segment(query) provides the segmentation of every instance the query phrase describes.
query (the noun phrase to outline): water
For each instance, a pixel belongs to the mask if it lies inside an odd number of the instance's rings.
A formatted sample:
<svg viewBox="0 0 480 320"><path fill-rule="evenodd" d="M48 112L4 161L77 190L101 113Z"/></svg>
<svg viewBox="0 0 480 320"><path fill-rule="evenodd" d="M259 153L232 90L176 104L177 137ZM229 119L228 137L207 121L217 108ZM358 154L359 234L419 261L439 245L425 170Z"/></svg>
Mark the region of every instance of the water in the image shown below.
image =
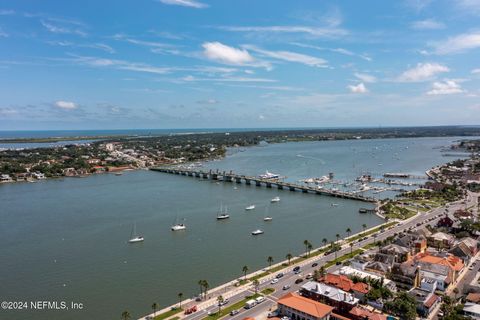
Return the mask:
<svg viewBox="0 0 480 320"><path fill-rule="evenodd" d="M198 280L207 279L212 287L242 275L242 266L247 264L252 271L267 266L267 256L273 256L275 261L284 260L287 253L298 254L304 251L303 240L307 239L318 247L323 238L334 239L336 232L344 235L347 227L358 233L364 223L371 227L382 222L376 215L359 214L358 209L366 203L335 198L336 207L331 206L333 198L251 186L203 181L196 178L136 170L120 176L106 174L83 178L70 178L32 183L0 184L0 257L0 296L6 301L60 300L84 303L83 311L0 311L0 319L117 319L123 310L129 310L133 318L149 312L153 301L163 306L177 301L177 292L183 292L186 298L198 292ZM441 156L438 147L448 145L454 138L348 141L282 144L251 148L235 153L221 161L209 162L207 166L249 174L263 173L265 169L287 175L292 180L334 172L337 178L345 179L358 175L357 170L374 169L379 161L383 162L383 170L422 173L430 166L452 160ZM134 222L146 241L141 244L126 244ZM222 202L227 206L232 219L218 222L214 219ZM169 227L176 219L186 219L187 232L170 232ZM403 149L401 160L389 161L388 148ZM254 238L249 232L261 227L266 233ZM377 160L366 156L376 147L386 148L376 152ZM247 212L243 209L250 204L256 204L256 210ZM271 204L270 199L277 195L281 197L280 203ZM274 218L270 223L262 221L266 213Z"/></svg>
<svg viewBox="0 0 480 320"><path fill-rule="evenodd" d="M43 148L47 148L63 146L68 145L77 145L91 143L99 140L64 140L66 141L62 141L43 143L39 142L25 143L0 143L0 150L5 149L26 149Z"/></svg>

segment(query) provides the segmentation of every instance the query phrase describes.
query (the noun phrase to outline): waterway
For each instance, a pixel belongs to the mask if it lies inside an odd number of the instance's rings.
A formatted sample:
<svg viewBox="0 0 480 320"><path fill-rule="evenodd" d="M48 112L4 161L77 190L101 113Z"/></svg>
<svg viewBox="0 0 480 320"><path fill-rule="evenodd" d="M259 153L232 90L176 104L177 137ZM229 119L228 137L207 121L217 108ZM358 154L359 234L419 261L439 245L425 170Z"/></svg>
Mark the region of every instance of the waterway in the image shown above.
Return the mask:
<svg viewBox="0 0 480 320"><path fill-rule="evenodd" d="M129 310L133 318L149 312L153 301L163 306L176 302L178 291L188 297L198 293L198 280L206 278L212 287L242 275L242 266L247 264L252 271L267 266L267 256L273 256L275 261L284 260L287 253L298 254L303 251L303 240L307 239L318 247L323 238L334 239L337 233L344 235L347 228L357 233L365 223L370 227L382 222L376 215L357 213L366 204L349 200L335 199L336 206L332 206L332 198L310 194L199 180L195 178L147 171L132 171L119 176L107 174L81 178L70 178L29 183L2 184L0 188L0 295L5 301L34 301L39 300L77 302L84 304L84 310L0 311L0 319L119 319L122 311ZM286 175L292 180L334 172L338 179L354 178L362 170L397 171L421 174L431 166L452 160L441 156L440 147L450 144L456 138L422 138L418 139L338 141L278 144L232 151L226 159L207 163L206 167L230 169L240 173L258 174L268 170ZM132 245L127 243L134 222L145 239L144 243ZM221 204L228 207L231 219L218 222L215 218ZM177 220L186 221L186 232L172 232L169 227ZM391 148L403 150L399 160L393 160L389 154ZM266 232L256 237L249 234L259 227ZM270 198L281 196L281 202L272 204ZM254 211L243 210L249 204L257 205ZM263 218L267 214L273 217L273 221L264 223ZM372 151L377 158L371 159Z"/></svg>

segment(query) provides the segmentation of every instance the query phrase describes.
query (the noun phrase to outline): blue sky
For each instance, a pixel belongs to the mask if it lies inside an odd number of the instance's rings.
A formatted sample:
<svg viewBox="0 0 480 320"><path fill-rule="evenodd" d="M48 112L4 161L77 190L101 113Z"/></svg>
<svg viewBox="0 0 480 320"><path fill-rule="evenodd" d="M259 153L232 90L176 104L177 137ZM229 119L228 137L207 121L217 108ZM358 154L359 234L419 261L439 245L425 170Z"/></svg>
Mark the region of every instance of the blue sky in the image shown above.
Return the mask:
<svg viewBox="0 0 480 320"><path fill-rule="evenodd" d="M329 1L183 0L93 1L33 1L4 1L0 3L0 130L163 128L392 126L424 125L480 124L480 0Z"/></svg>

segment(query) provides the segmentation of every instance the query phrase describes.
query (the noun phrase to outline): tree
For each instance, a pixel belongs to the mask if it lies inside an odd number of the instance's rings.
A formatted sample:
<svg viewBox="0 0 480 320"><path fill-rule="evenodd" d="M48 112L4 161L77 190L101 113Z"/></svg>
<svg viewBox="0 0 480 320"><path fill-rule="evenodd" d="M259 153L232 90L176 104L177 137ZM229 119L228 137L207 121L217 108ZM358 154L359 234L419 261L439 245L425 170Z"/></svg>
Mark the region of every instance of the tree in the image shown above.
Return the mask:
<svg viewBox="0 0 480 320"><path fill-rule="evenodd" d="M415 320L417 315L416 310L416 302L414 298L405 292L401 292L397 294L396 299L389 301L385 302L385 308L387 312L390 312L406 320Z"/></svg>
<svg viewBox="0 0 480 320"><path fill-rule="evenodd" d="M273 262L273 257L271 256L270 255L267 259L268 264L269 262L269 266L270 268Z"/></svg>
<svg viewBox="0 0 480 320"><path fill-rule="evenodd" d="M346 232L348 236L349 238L351 234L351 230L349 227L348 229L347 227Z"/></svg>
<svg viewBox="0 0 480 320"><path fill-rule="evenodd" d="M289 253L286 255L286 259L288 260L288 265L290 265L290 261L292 258L293 257L291 253Z"/></svg>
<svg viewBox="0 0 480 320"><path fill-rule="evenodd" d="M453 290L454 295L454 299L457 300L457 296L459 292L458 286L457 288L456 286Z"/></svg>
<svg viewBox="0 0 480 320"><path fill-rule="evenodd" d="M131 316L129 312L128 311L124 311L121 316L123 320L127 320L130 319Z"/></svg>
<svg viewBox="0 0 480 320"><path fill-rule="evenodd" d="M309 242L308 240L304 240L303 243L305 247L305 256L307 256L308 246Z"/></svg>
<svg viewBox="0 0 480 320"><path fill-rule="evenodd" d="M307 247L308 251L308 255L309 257L312 249L313 249L313 245L310 243L309 242Z"/></svg>
<svg viewBox="0 0 480 320"><path fill-rule="evenodd" d="M200 297L202 296L203 292L203 284L204 280L200 280L199 279L198 284L200 288Z"/></svg>
<svg viewBox="0 0 480 320"><path fill-rule="evenodd" d="M207 280L203 280L204 294L205 298L207 298L207 294L209 286L209 284Z"/></svg>
<svg viewBox="0 0 480 320"><path fill-rule="evenodd" d="M340 238L340 234L336 234L336 238L337 240L336 241L338 242Z"/></svg>
<svg viewBox="0 0 480 320"><path fill-rule="evenodd" d="M364 231L365 233L367 226L366 224L362 224L363 233Z"/></svg>
<svg viewBox="0 0 480 320"><path fill-rule="evenodd" d="M218 305L219 309L218 313L220 314L221 312L221 307L224 301L224 299L222 295L219 295L217 298Z"/></svg>
<svg viewBox="0 0 480 320"><path fill-rule="evenodd" d="M158 304L154 302L151 307L153 311L154 317L156 316L156 311L158 307Z"/></svg>
<svg viewBox="0 0 480 320"><path fill-rule="evenodd" d="M243 266L242 271L244 274L244 279L246 282L246 275L249 270L248 266L244 265L246 266Z"/></svg>
<svg viewBox="0 0 480 320"><path fill-rule="evenodd" d="M253 282L255 293L256 295L259 289L260 283L256 278Z"/></svg>
<svg viewBox="0 0 480 320"><path fill-rule="evenodd" d="M328 239L327 238L323 238L322 241L322 242L324 246L327 245L328 241Z"/></svg>
<svg viewBox="0 0 480 320"><path fill-rule="evenodd" d="M181 292L180 291L177 295L179 299L179 307L181 310L182 305L182 301L183 293Z"/></svg>
<svg viewBox="0 0 480 320"><path fill-rule="evenodd" d="M353 252L353 248L354 244L352 241L349 245L350 245L350 254L352 257Z"/></svg>

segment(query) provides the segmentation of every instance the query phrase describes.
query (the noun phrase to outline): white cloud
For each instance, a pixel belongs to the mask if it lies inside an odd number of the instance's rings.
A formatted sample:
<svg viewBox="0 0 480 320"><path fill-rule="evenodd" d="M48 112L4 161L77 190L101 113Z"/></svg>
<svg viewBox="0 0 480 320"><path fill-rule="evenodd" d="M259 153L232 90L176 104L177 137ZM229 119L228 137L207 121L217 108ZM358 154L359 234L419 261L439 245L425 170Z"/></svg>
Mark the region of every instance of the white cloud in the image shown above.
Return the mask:
<svg viewBox="0 0 480 320"><path fill-rule="evenodd" d="M411 24L412 29L423 30L434 30L443 29L447 26L441 22L439 22L433 19L426 19L424 20L416 21Z"/></svg>
<svg viewBox="0 0 480 320"><path fill-rule="evenodd" d="M445 72L449 72L450 70L449 68L443 65L436 63L420 63L415 67L407 70L399 76L397 80L401 82L419 82L428 80L432 78L437 74Z"/></svg>
<svg viewBox="0 0 480 320"><path fill-rule="evenodd" d="M175 5L189 7L196 8L201 9L199 8L204 8L208 7L208 5L194 0L159 0L161 3L169 5Z"/></svg>
<svg viewBox="0 0 480 320"><path fill-rule="evenodd" d="M209 59L220 63L232 65L249 66L266 67L267 69L271 68L270 64L265 62L257 61L250 54L246 49L239 49L225 45L219 42L206 42L202 44L203 49L204 47L203 55Z"/></svg>
<svg viewBox="0 0 480 320"><path fill-rule="evenodd" d="M358 85L352 85L346 86L349 88L352 93L358 93L360 94L369 92L368 91L368 90L363 83L359 83Z"/></svg>
<svg viewBox="0 0 480 320"><path fill-rule="evenodd" d="M298 26L224 26L219 28L226 31L239 32L264 33L292 33L307 34L314 37L325 37L329 38L347 35L349 33L345 30L340 28L334 27L320 27Z"/></svg>
<svg viewBox="0 0 480 320"><path fill-rule="evenodd" d="M4 37L5 38L9 37L9 34L5 32L1 27L0 29L0 37Z"/></svg>
<svg viewBox="0 0 480 320"><path fill-rule="evenodd" d="M210 104L208 105L218 104L219 102L218 100L214 99L208 99L204 100L200 100L196 102L199 104Z"/></svg>
<svg viewBox="0 0 480 320"><path fill-rule="evenodd" d="M306 48L310 48L322 51L329 51L349 56L355 56L363 59L367 61L373 60L369 57L365 55L357 54L349 50L342 48L326 48L313 45L306 44L295 42L292 43L292 45L296 45L297 46Z"/></svg>
<svg viewBox="0 0 480 320"><path fill-rule="evenodd" d="M444 95L460 93L464 92L464 91L458 83L454 80L448 80L448 79L441 82L434 82L431 90L426 93L429 95Z"/></svg>
<svg viewBox="0 0 480 320"><path fill-rule="evenodd" d="M72 110L77 108L78 107L74 102L59 100L60 101L56 101L54 104L55 107L65 110Z"/></svg>
<svg viewBox="0 0 480 320"><path fill-rule="evenodd" d="M92 57L80 56L73 59L73 61L95 67L112 67L117 69L149 73L158 74L166 74L171 72L173 68L163 67L157 67L142 63L138 63L121 60L108 59Z"/></svg>
<svg viewBox="0 0 480 320"><path fill-rule="evenodd" d="M377 78L374 76L368 74L358 73L353 74L359 79L364 82L369 83L373 83L377 81Z"/></svg>
<svg viewBox="0 0 480 320"><path fill-rule="evenodd" d="M470 72L473 74L480 74L480 68L476 68L478 69L474 69Z"/></svg>
<svg viewBox="0 0 480 320"><path fill-rule="evenodd" d="M49 32L60 34L75 34L83 37L87 36L87 33L77 28L73 28L56 25L53 24L49 22L42 20L41 23Z"/></svg>
<svg viewBox="0 0 480 320"><path fill-rule="evenodd" d="M311 56L293 52L287 51L270 51L259 48L254 46L249 45L243 47L267 57L290 62L294 62L304 64L310 66L321 67L325 67L327 61L323 59Z"/></svg>
<svg viewBox="0 0 480 320"><path fill-rule="evenodd" d="M11 15L15 14L15 11L14 10L4 9L2 10L0 10L0 15Z"/></svg>
<svg viewBox="0 0 480 320"><path fill-rule="evenodd" d="M184 77L180 80L190 82L201 81L222 82L277 82L276 80L264 78L260 78L240 77L231 77L209 78L201 78L195 77L191 75L189 75Z"/></svg>
<svg viewBox="0 0 480 320"><path fill-rule="evenodd" d="M66 41L47 41L48 44L53 45L65 47L73 47L88 48L92 48L101 50L110 53L115 53L115 51L111 46L101 43L97 43L87 44L89 43L83 44L77 44L72 42Z"/></svg>
<svg viewBox="0 0 480 320"><path fill-rule="evenodd" d="M460 9L461 9L467 13L474 14L480 14L480 2L477 0L457 0L456 3Z"/></svg>
<svg viewBox="0 0 480 320"><path fill-rule="evenodd" d="M435 49L435 53L442 55L449 54L461 53L473 49L480 48L480 32L474 32L470 33L466 33L455 36L456 37L451 37L444 41L439 43L433 44Z"/></svg>

